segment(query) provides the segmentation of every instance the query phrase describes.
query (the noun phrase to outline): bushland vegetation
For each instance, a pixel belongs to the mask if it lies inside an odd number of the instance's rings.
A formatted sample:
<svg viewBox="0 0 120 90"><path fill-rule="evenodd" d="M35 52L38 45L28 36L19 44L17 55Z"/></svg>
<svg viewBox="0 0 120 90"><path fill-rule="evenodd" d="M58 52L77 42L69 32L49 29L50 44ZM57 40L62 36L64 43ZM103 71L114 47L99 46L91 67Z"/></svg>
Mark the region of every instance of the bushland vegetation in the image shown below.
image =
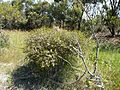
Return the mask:
<svg viewBox="0 0 120 90"><path fill-rule="evenodd" d="M55 0L52 2L43 1L39 0L14 0L5 2L4 0L0 1L0 63L0 89L3 90L65 90L112 90L120 90L120 83L119 74L120 70L119 66L120 62L120 35L119 31L120 27L120 14L119 16L120 8L120 0Z"/></svg>

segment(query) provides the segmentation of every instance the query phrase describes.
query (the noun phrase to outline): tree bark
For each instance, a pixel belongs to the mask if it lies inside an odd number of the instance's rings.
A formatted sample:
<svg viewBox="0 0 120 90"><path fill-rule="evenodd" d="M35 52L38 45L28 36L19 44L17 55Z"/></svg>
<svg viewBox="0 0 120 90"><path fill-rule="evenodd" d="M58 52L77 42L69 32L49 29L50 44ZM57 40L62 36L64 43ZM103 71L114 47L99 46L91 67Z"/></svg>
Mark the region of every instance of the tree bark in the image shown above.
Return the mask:
<svg viewBox="0 0 120 90"><path fill-rule="evenodd" d="M113 38L115 35L115 28L113 24L112 26L108 26L108 28Z"/></svg>
<svg viewBox="0 0 120 90"><path fill-rule="evenodd" d="M79 16L78 24L78 28L76 29L80 30L81 26L82 17L84 12L84 11L83 9L80 17Z"/></svg>

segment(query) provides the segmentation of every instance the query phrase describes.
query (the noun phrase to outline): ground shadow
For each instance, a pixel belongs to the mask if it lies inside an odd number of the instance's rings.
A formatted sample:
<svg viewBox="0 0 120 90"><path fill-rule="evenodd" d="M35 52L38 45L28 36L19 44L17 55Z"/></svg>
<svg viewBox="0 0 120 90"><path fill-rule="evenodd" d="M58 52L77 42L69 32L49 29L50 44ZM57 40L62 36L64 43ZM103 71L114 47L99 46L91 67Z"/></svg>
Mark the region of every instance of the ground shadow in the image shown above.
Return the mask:
<svg viewBox="0 0 120 90"><path fill-rule="evenodd" d="M59 77L59 73L61 69L62 71L62 66L60 65L55 66L54 68L46 69L39 69L38 71L38 68L36 64L32 62L30 63L29 63L26 65L22 66L15 70L12 74L13 85L12 85L13 87L11 88L10 86L11 90L17 90L17 88L22 88L22 90L56 90L59 86L60 88L60 84L56 83L57 82L62 83L62 81L63 79Z"/></svg>

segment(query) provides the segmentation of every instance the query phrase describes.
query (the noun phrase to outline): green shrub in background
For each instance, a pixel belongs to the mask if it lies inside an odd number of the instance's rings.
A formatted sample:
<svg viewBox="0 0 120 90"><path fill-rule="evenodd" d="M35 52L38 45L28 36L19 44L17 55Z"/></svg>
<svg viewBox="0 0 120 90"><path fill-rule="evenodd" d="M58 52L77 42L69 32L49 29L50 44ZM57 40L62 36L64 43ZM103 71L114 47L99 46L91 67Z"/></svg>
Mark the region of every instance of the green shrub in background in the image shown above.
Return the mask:
<svg viewBox="0 0 120 90"><path fill-rule="evenodd" d="M0 32L0 49L8 46L9 44L9 39L7 35L6 35L2 32Z"/></svg>
<svg viewBox="0 0 120 90"><path fill-rule="evenodd" d="M100 47L101 52L102 51L106 51L107 53L107 51L112 52L116 52L120 53L120 45L118 45L120 44L116 45L109 43L102 43Z"/></svg>
<svg viewBox="0 0 120 90"><path fill-rule="evenodd" d="M73 47L78 48L78 42L79 42L82 48L84 53L86 56L90 53L90 49L92 45L89 43L92 41L90 41L86 38L85 37L81 32L74 31L70 32L72 31L66 31L60 30L62 31L45 30L38 30L36 31L35 31L29 39L27 43L26 50L25 50L27 54L27 58L28 58L30 62L32 61L37 63L40 68L54 67L54 66L64 62L65 61L61 58L63 58L68 61L74 63L74 61L72 60L78 61L75 59L77 59L76 57L78 56L77 52L72 48L75 48Z"/></svg>

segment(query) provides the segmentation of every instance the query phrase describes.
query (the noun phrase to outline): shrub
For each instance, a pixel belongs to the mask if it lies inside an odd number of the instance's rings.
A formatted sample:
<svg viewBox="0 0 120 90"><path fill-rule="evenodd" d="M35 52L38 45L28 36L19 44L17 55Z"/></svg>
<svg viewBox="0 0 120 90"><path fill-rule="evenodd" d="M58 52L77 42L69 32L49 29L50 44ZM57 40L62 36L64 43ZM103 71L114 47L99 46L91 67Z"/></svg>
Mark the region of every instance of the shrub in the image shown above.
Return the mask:
<svg viewBox="0 0 120 90"><path fill-rule="evenodd" d="M0 33L0 48L3 48L8 46L9 44L9 40L8 36L1 32Z"/></svg>
<svg viewBox="0 0 120 90"><path fill-rule="evenodd" d="M32 32L32 35L28 40L25 51L27 53L27 57L30 62L32 62L32 61L37 63L40 68L45 68L54 67L56 65L63 64L67 61L64 61L66 60L72 63L72 64L77 61L78 61L76 57L78 56L78 55L74 49L72 48L78 48L78 42L79 42L83 50L85 56L86 54L86 57L88 53L90 53L89 49L91 46L89 45L91 45L89 40L85 38L85 37L81 32L73 31L67 31L63 30L59 31L48 30L44 29L45 30L38 30L34 32ZM65 60L63 60L64 57Z"/></svg>
<svg viewBox="0 0 120 90"><path fill-rule="evenodd" d="M92 43L94 43L93 42L86 38L84 34L83 36L83 33L76 31L68 31L64 30L56 31L51 29L45 28L43 28L39 30L32 31L30 36L28 40L27 41L25 50L26 56L27 61L28 59L28 64L33 62L32 66L35 65L35 66L34 70L32 67L32 70L36 73L32 73L36 76L40 76L43 79L45 79L45 81L43 80L42 79L41 83L45 83L45 86L47 86L45 82L50 80L54 81L51 83L51 81L50 82L48 86L48 88L50 84L53 88L57 85L58 86L60 85L61 88L65 88L66 87L67 89L66 83L70 83L76 80L76 75L81 74L84 72L82 71L77 71L70 67L82 68L81 69L81 70L85 68L84 67L80 57L79 58L78 52L74 49L77 48L78 50L78 41L80 45L86 58L87 58L91 51L93 44L89 44ZM48 79L46 80L45 77L46 75ZM58 82L60 84L57 84L55 83L54 82ZM56 89L52 89L52 90L56 90ZM51 84L54 83L52 86ZM81 84L80 87L82 86ZM42 76L41 74L42 72ZM64 86L65 83L65 87ZM39 75L38 74L39 72ZM69 89L69 86L68 87Z"/></svg>

